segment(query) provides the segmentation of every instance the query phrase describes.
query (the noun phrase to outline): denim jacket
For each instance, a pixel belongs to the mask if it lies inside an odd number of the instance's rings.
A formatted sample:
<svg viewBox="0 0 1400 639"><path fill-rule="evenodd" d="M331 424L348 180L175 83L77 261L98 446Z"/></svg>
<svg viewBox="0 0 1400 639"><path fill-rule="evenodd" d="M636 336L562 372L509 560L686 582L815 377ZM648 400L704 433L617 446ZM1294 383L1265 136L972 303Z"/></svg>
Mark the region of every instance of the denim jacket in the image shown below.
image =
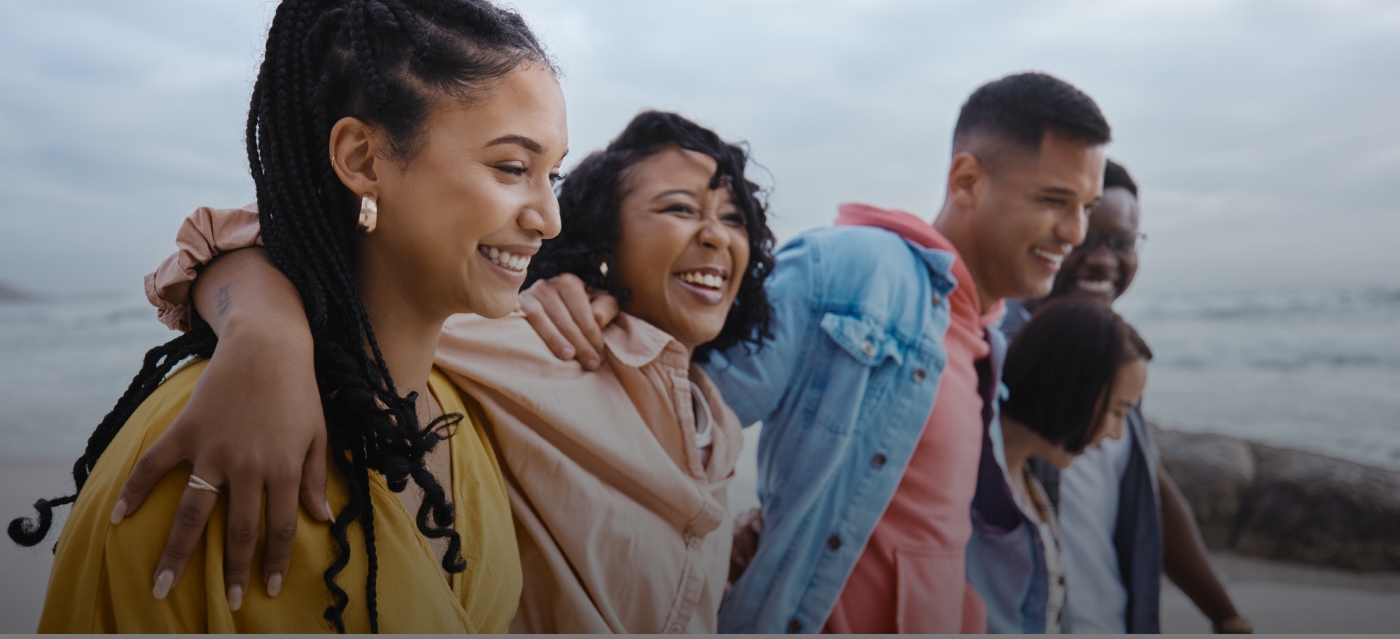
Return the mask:
<svg viewBox="0 0 1400 639"><path fill-rule="evenodd" d="M774 308L773 337L757 349L740 344L713 356L706 369L743 424L764 423L758 446L759 466L758 490L764 515L763 541L744 574L727 594L720 610L720 633L820 632L873 530L899 484L929 416L947 357L942 341L951 320L945 300L954 287L952 253L920 247L889 231L865 227L837 227L811 231L787 243L777 254L777 265L766 286Z"/></svg>

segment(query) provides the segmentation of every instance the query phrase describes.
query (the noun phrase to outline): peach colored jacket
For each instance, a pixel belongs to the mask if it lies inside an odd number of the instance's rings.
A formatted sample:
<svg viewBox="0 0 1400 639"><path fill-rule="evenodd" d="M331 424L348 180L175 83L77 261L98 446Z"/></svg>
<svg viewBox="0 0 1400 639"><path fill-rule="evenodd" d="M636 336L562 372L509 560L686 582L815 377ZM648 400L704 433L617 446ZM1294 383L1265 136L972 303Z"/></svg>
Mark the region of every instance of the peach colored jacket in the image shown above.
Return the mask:
<svg viewBox="0 0 1400 639"><path fill-rule="evenodd" d="M665 332L625 313L604 331L604 365L595 373L556 359L519 312L498 320L458 314L444 324L435 362L485 419L502 463L515 522L524 580L521 603L511 631L548 632L715 633L719 606L726 584L732 534L726 492L742 442L741 426L710 379L690 362L686 350ZM199 209L184 223L177 238L179 250L146 279L146 292L167 326L188 328L189 287L198 267L219 253L259 243L256 209L250 205L239 209ZM714 442L708 469L700 465L690 385L693 379L714 413Z"/></svg>

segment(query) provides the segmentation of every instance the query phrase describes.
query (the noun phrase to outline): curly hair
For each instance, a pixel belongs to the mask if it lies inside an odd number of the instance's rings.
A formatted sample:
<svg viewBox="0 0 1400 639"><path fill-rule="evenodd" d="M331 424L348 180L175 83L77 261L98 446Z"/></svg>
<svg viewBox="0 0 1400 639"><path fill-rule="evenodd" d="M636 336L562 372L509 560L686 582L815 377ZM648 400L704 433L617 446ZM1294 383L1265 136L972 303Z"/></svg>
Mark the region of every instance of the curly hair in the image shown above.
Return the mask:
<svg viewBox="0 0 1400 639"><path fill-rule="evenodd" d="M627 169L667 148L676 147L708 155L718 165L709 185L711 189L729 185L735 203L744 216L751 256L723 328L715 339L694 349L693 360L706 363L710 353L743 343L748 348L760 348L763 340L771 337L772 310L764 284L774 267L774 237L767 225L765 191L744 176L750 155L744 147L726 142L715 133L675 113L648 111L638 114L604 150L591 153L563 180L558 191L562 231L555 239L545 241L541 250L531 261L525 285L565 273L575 274L591 288L606 290L624 304L631 293L616 283L613 252L620 234L620 205L626 194L624 180ZM609 265L606 275L600 266Z"/></svg>
<svg viewBox="0 0 1400 639"><path fill-rule="evenodd" d="M330 529L338 550L322 577L332 597L323 617L341 633L349 597L335 581L350 559L349 527L357 523L363 534L368 560L366 596L371 632L378 632L376 544L369 472L381 473L392 491L401 492L411 479L425 495L415 518L418 530L428 538L449 540L441 565L449 574L465 570L459 534L451 528L455 507L425 464L425 455L451 434L464 416L450 413L421 426L416 409L417 393L399 394L378 344L354 277L358 199L339 180L326 153L333 124L350 116L385 129L396 160L410 161L430 110L437 99L474 100L490 89L489 83L528 61L555 70L547 55L520 15L496 7L486 0L285 0L278 5L268 33L265 52L252 93L246 128L247 154L259 204L261 229L270 260L296 287L304 303L314 345L315 367L334 465L348 486L349 498ZM181 359L212 356L217 340L206 325L148 352L144 365L124 395L91 436L72 473L78 492L117 432ZM75 501L75 495L35 503L39 521L15 519L9 527L10 538L27 547L39 543L52 527L52 507Z"/></svg>

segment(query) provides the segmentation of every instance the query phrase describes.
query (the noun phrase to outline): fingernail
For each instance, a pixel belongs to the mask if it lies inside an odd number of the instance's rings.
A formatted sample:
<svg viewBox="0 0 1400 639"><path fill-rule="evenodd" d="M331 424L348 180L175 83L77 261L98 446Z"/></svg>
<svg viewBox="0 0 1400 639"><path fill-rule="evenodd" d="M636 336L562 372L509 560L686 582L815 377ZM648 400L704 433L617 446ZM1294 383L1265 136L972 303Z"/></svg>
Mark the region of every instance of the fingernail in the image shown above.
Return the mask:
<svg viewBox="0 0 1400 639"><path fill-rule="evenodd" d="M268 596L271 597L276 597L280 592L283 581L283 575L280 573L272 573L267 579L266 587Z"/></svg>
<svg viewBox="0 0 1400 639"><path fill-rule="evenodd" d="M763 528L763 519L756 519L752 525L752 529L756 532L761 532Z"/></svg>
<svg viewBox="0 0 1400 639"><path fill-rule="evenodd" d="M597 368L599 365L599 361L595 358L591 358L585 363L585 367L591 370Z"/></svg>
<svg viewBox="0 0 1400 639"><path fill-rule="evenodd" d="M119 524L124 518L127 512L127 503L125 499L119 499L116 503L110 517L110 522L113 526Z"/></svg>
<svg viewBox="0 0 1400 639"><path fill-rule="evenodd" d="M334 517L330 504L327 499L324 503L324 520L328 522L334 522Z"/></svg>
<svg viewBox="0 0 1400 639"><path fill-rule="evenodd" d="M244 591L241 585L235 584L228 587L227 592L227 596L229 607L231 611L238 611L241 607Z"/></svg>
<svg viewBox="0 0 1400 639"><path fill-rule="evenodd" d="M562 354L565 359L570 359L574 357L575 353L574 349L570 347L566 347L562 349Z"/></svg>
<svg viewBox="0 0 1400 639"><path fill-rule="evenodd" d="M155 599L162 600L167 596L173 583L174 576L172 571L167 569L159 574L156 578L152 593Z"/></svg>

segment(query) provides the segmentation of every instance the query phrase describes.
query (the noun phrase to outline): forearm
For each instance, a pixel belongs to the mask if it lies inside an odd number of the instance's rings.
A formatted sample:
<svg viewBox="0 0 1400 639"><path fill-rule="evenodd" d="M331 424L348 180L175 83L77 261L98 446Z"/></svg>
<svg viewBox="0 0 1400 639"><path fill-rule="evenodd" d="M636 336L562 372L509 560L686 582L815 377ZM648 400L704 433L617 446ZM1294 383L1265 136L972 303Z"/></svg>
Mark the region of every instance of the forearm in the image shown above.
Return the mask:
<svg viewBox="0 0 1400 639"><path fill-rule="evenodd" d="M222 339L242 339L246 337L273 338L284 344L310 347L311 341L310 332L299 293L295 287L268 259L265 249L254 247L233 251L219 256L202 269L191 290L192 301L199 316Z"/></svg>
<svg viewBox="0 0 1400 639"><path fill-rule="evenodd" d="M1162 513L1164 572L1195 604L1212 621L1239 616L1230 597L1210 566L1205 546L1193 516L1179 490L1160 463L1158 471Z"/></svg>

